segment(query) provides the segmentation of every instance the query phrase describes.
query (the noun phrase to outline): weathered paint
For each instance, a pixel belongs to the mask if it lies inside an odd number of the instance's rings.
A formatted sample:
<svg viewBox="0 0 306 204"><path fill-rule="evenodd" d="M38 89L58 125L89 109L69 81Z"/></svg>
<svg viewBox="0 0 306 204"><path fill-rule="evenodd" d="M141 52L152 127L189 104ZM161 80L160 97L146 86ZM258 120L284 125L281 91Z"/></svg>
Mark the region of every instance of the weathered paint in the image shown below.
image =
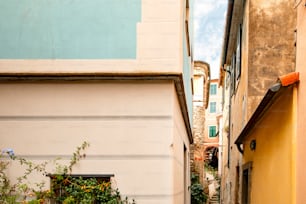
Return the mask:
<svg viewBox="0 0 306 204"><path fill-rule="evenodd" d="M250 0L249 7L249 55L248 64L249 68L248 75L248 115L250 116L257 106L265 92L275 81L277 77L288 73L294 71L295 67L295 49L294 42L295 44L294 32L296 25L296 12L294 8L294 2L286 0L267 1L263 0Z"/></svg>
<svg viewBox="0 0 306 204"><path fill-rule="evenodd" d="M0 3L0 58L3 59L132 59L136 58L136 25L141 19L141 0L130 0L126 1L118 0L91 0L89 1L77 0L72 1L68 0L26 0L22 1L16 0L2 0Z"/></svg>
<svg viewBox="0 0 306 204"><path fill-rule="evenodd" d="M294 154L293 152L294 148L292 141L294 140L295 127L294 115L296 106L293 94L293 86L280 96L267 111L263 117L255 126L244 143L244 150L243 163L254 162L252 163L251 178L251 204L262 203L275 203L284 204L293 203L294 196L292 190L292 186L295 182L295 178L293 177L295 169L294 162L292 158ZM256 140L256 147L255 151L250 151L250 141L254 139Z"/></svg>

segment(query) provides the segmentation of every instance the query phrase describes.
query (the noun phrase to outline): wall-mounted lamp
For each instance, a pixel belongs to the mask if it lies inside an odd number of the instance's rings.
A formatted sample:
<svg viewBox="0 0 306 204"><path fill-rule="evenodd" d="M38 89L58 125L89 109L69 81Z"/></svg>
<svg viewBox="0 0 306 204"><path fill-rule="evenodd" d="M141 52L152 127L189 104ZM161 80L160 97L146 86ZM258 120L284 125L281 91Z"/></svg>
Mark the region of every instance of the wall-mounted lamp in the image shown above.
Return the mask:
<svg viewBox="0 0 306 204"><path fill-rule="evenodd" d="M256 140L252 140L250 143L250 149L253 151L255 151L256 147Z"/></svg>

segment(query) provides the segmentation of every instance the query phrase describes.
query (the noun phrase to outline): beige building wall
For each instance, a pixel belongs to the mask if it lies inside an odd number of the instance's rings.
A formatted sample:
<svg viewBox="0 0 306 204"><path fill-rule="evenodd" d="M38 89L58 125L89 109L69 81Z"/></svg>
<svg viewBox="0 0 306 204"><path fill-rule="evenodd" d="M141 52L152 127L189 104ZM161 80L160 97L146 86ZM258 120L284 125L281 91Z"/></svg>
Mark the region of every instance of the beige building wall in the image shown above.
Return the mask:
<svg viewBox="0 0 306 204"><path fill-rule="evenodd" d="M0 149L12 148L15 154L37 162L58 157L61 157L64 162L68 162L76 147L88 140L90 146L86 152L86 159L82 160L72 172L76 174L114 174L114 182L122 194L135 199L138 204L181 204L190 203L189 147L192 140L192 136L190 124L192 120L191 105L191 91L190 82L192 78L190 47L185 38L191 41L185 22L188 18L189 10L187 0L141 0L141 19L136 28L136 59L20 59L16 60L0 59L0 95L1 99L0 106ZM20 170L14 167L14 171L10 172L10 176L14 179ZM50 165L50 172L55 169ZM34 181L41 178L33 178Z"/></svg>
<svg viewBox="0 0 306 204"><path fill-rule="evenodd" d="M173 204L179 203L183 204L190 203L190 191L189 186L191 185L190 176L190 143L187 134L186 130L184 127L184 121L180 113L180 106L177 98L174 94L173 107L173 131L173 135L172 142L170 145L171 153L173 156L172 162L173 164L172 168L173 172L171 179L173 183L173 191L174 199Z"/></svg>
<svg viewBox="0 0 306 204"><path fill-rule="evenodd" d="M53 82L0 83L0 94L2 99L0 103L0 130L1 140L0 149L12 148L16 155L38 162L59 157L68 162L76 147L84 141L88 141L91 145L86 151L86 157L73 169L73 173L80 174L114 174L115 185L119 188L121 193L135 199L139 204L174 203L189 203L188 188L183 186L189 186L188 174L189 162L189 142L173 82L122 82L118 83L104 82L63 82ZM18 169L14 168L10 175L14 179L18 173ZM31 181L43 179L49 180L42 176ZM50 166L50 170L55 168Z"/></svg>

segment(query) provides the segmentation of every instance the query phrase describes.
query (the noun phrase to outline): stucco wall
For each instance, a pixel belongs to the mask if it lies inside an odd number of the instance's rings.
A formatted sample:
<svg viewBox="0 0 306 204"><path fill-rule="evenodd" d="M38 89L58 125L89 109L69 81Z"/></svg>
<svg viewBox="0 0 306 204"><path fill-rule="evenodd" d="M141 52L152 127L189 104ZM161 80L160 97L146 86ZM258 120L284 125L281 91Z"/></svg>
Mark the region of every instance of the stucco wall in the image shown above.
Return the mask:
<svg viewBox="0 0 306 204"><path fill-rule="evenodd" d="M249 68L248 77L248 115L250 116L256 108L265 92L275 81L278 76L294 71L295 67L295 38L294 31L296 27L296 12L294 8L294 1L282 0L271 1L259 0L251 0L249 4L249 49L248 51L249 55L248 64Z"/></svg>
<svg viewBox="0 0 306 204"><path fill-rule="evenodd" d="M242 157L240 153L236 148L235 141L246 123L248 118L248 104L247 104L249 100L248 95L249 89L248 91L249 70L252 69L249 64L249 58L252 53L250 50L249 44L252 43L249 39L249 31L250 33L249 22L250 17L249 14L249 7L250 1L246 1L244 9L240 4L240 13L241 17L239 18L242 24L241 57L241 74L239 79L235 83L236 89L234 92L232 86L230 89L227 97L230 97L230 111L229 115L230 119L229 130L229 140L226 141L230 144L226 147L226 151L229 158L229 167L226 167L224 173L229 177L224 177L224 181L223 188L226 190L224 194L224 201L227 201L231 203L239 203L241 199L240 172L239 174L240 168L237 172L237 168L242 164Z"/></svg>
<svg viewBox="0 0 306 204"><path fill-rule="evenodd" d="M293 111L296 106L293 99L293 89L291 88L275 101L275 103L268 110L249 135L244 143L244 155L243 160L244 164L251 161L252 162L251 177L251 196L251 203L277 203L282 204L295 203L292 187L295 183L294 172L295 170L293 149L294 141L295 127L294 118L295 116ZM256 140L256 147L255 151L250 151L250 141L254 139Z"/></svg>
<svg viewBox="0 0 306 204"><path fill-rule="evenodd" d="M180 106L178 102L178 99L176 95L174 95L173 106L174 106L173 113L174 120L173 127L173 143L171 144L171 148L173 156L173 175L177 175L171 177L173 184L173 192L174 198L171 204L181 204L190 203L190 189L188 188L191 184L190 183L190 150L189 148L190 144L188 140L186 129L184 127L184 122L181 114L179 114Z"/></svg>
<svg viewBox="0 0 306 204"><path fill-rule="evenodd" d="M0 103L0 134L1 140L0 149L12 148L16 154L35 161L60 157L65 161L68 161L75 148L85 141L89 142L90 146L86 152L87 157L78 164L73 172L87 174L115 174L115 182L122 194L136 199L137 203L180 203L183 194L181 185L184 179L183 160L183 145L187 147L187 156L189 150L188 138L177 100L173 83L76 83L49 83L0 83L0 94L2 99ZM17 168L13 168L10 173L12 178L16 178ZM178 202L173 202L174 198Z"/></svg>
<svg viewBox="0 0 306 204"><path fill-rule="evenodd" d="M3 59L118 59L136 59L136 25L141 19L141 0L132 0L123 2L119 0L93 0L89 1L75 0L77 1L59 0L50 1L42 0L40 1L28 0L22 2L15 0L4 0L0 2L1 13L0 11L0 44L2 44L0 51L0 58Z"/></svg>

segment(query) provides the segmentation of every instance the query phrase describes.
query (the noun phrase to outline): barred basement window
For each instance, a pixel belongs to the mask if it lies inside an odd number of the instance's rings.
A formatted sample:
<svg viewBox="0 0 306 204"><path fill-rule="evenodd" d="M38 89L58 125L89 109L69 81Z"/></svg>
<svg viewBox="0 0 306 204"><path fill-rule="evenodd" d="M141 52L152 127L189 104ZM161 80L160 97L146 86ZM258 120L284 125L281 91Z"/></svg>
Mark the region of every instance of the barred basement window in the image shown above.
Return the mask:
<svg viewBox="0 0 306 204"><path fill-rule="evenodd" d="M56 174L51 175L47 175L51 178L51 190L54 195L55 199L50 202L54 204L58 204L62 203L71 196L72 197L77 197L81 200L82 192L86 192L86 193L90 192L90 196L91 196L93 200L91 203L97 204L101 202L102 197L105 196L106 198L106 194L111 194L112 189L111 188L111 178L115 176L113 174L93 175L88 174L86 175L80 174L64 175Z"/></svg>

